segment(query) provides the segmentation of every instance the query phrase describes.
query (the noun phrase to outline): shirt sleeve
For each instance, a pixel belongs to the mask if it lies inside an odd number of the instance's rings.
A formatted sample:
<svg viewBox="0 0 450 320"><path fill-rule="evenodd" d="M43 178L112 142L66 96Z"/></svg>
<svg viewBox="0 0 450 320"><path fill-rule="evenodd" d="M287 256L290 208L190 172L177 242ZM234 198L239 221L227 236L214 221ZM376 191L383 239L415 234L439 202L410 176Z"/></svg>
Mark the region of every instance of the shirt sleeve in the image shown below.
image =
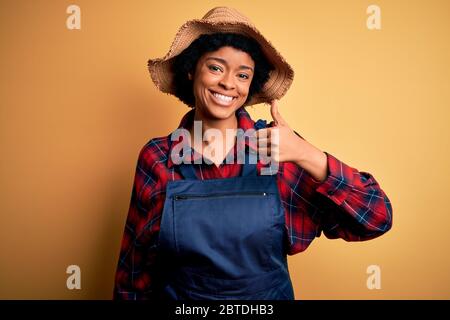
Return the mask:
<svg viewBox="0 0 450 320"><path fill-rule="evenodd" d="M315 197L315 202L320 211L320 228L328 239L341 238L347 241L360 241L372 239L381 235L388 231L392 226L392 206L390 200L372 175L367 172L360 171L347 165L330 154L326 152L327 158L327 178L322 182L318 182L311 177L313 183L314 189L319 196Z"/></svg>
<svg viewBox="0 0 450 320"><path fill-rule="evenodd" d="M131 195L131 199L121 244L119 259L116 270L113 297L114 300L144 300L151 299L153 288L153 276L155 256L155 239L151 232L153 219L151 212L154 208L150 196L155 188L155 180L148 169L152 167L149 163L149 153L145 146L141 151L137 163Z"/></svg>

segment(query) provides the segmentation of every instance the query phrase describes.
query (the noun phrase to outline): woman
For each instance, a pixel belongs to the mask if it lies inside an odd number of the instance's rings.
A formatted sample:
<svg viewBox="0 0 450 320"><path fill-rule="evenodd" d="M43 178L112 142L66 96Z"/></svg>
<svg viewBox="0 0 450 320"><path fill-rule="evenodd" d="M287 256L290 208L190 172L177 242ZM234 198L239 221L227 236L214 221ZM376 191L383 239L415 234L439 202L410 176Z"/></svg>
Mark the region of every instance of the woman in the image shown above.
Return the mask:
<svg viewBox="0 0 450 320"><path fill-rule="evenodd" d="M287 263L287 256L303 251L323 231L328 238L342 238L348 241L359 241L375 238L389 230L392 224L392 208L389 200L371 174L353 169L328 153L321 151L293 131L279 113L276 100L285 94L293 79L293 70L273 47L246 18L234 9L219 6L211 10L200 20L189 21L181 27L167 55L161 59L149 60L149 70L156 86L163 92L172 94L192 108L182 119L178 129L167 136L151 139L140 152L116 275L114 299L164 299L179 300L202 299L295 299ZM262 119L254 123L244 107L261 102L270 103L273 120L268 126ZM256 139L240 139L243 132Z"/></svg>

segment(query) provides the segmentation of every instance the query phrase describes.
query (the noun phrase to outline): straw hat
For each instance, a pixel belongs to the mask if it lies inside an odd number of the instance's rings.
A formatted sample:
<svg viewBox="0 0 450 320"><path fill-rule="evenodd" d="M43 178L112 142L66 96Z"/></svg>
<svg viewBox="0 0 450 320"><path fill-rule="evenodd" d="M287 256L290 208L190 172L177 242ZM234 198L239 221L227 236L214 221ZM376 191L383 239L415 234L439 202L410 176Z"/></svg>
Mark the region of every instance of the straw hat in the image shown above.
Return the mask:
<svg viewBox="0 0 450 320"><path fill-rule="evenodd" d="M275 68L271 73L261 92L254 94L252 98L245 105L251 105L259 103L268 102L273 99L280 99L288 90L293 80L294 75L294 71L277 50L273 46L256 28L250 20L235 9L227 7L216 7L207 12L202 19L195 19L187 21L182 25L177 33L167 54L162 58L152 59L148 60L148 69L155 84L162 92L175 95L175 89L173 85L173 74L171 70L171 65L173 62L173 58L179 54L201 35L219 32L229 32L241 34L255 39L260 45L263 52L268 60Z"/></svg>

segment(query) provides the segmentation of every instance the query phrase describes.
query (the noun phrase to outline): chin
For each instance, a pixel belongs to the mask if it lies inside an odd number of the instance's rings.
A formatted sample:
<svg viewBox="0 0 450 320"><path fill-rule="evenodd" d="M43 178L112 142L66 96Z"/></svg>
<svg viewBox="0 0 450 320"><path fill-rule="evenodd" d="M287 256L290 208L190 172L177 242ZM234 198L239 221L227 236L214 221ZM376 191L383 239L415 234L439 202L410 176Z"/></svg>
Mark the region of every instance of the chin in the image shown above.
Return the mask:
<svg viewBox="0 0 450 320"><path fill-rule="evenodd" d="M235 113L235 108L232 108L226 109L220 106L214 106L212 107L208 107L209 114L213 117L217 119L227 119Z"/></svg>

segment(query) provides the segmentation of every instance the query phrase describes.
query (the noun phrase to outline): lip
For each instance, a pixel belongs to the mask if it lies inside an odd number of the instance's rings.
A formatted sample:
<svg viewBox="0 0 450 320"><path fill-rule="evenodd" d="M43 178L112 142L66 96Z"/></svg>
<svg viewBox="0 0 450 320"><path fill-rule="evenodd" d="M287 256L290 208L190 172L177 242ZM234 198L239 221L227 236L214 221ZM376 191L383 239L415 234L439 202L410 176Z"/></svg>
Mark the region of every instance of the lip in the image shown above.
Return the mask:
<svg viewBox="0 0 450 320"><path fill-rule="evenodd" d="M212 98L216 104L218 104L222 106L229 106L238 98L234 96L232 96L233 98L230 102L226 102L219 99L215 97L213 93L215 93L222 94L222 93L211 90L208 90L210 93L212 97ZM226 96L228 96L227 94Z"/></svg>
<svg viewBox="0 0 450 320"><path fill-rule="evenodd" d="M233 96L228 94L226 94L216 91L209 89L209 91L213 93L217 93L225 96L230 96L234 98L237 98L237 96Z"/></svg>

